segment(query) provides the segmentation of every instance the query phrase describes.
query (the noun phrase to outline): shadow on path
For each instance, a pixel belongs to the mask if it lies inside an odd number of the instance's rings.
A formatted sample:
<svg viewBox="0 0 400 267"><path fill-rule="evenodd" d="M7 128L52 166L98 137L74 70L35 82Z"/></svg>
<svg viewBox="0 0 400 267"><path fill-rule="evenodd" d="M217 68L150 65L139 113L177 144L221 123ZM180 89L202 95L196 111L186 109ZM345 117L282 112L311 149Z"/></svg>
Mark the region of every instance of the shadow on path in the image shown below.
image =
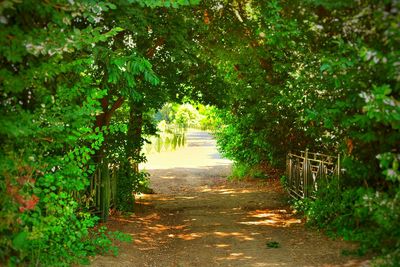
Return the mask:
<svg viewBox="0 0 400 267"><path fill-rule="evenodd" d="M221 158L215 148L215 141L205 132L191 132L188 136L188 146L173 152L150 155L148 163L144 166L151 174L152 187L157 194L138 196L134 214L127 216L114 216L107 224L111 230L118 230L132 235L134 241L130 244L121 244L121 252L119 257L101 256L94 258L92 266L267 266L364 266L360 259L342 256L342 250L355 248L353 244L330 240L322 234L305 228L303 222L288 208L286 196L277 180L258 180L235 182L225 180L230 171L230 162ZM276 244L277 248L269 247L268 243ZM194 143L205 145L196 146Z"/></svg>

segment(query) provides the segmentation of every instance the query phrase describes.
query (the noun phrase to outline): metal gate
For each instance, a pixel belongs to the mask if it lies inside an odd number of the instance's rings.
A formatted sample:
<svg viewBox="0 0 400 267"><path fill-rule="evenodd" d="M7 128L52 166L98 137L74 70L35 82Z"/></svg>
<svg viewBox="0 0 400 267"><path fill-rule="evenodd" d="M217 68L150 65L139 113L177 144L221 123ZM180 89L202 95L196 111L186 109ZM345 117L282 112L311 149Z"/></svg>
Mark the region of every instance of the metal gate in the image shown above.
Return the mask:
<svg viewBox="0 0 400 267"><path fill-rule="evenodd" d="M298 154L288 153L287 157L286 168L287 183L289 194L294 198L303 198L308 197L315 198L315 193L318 189L319 182L323 179L327 181L330 178L335 176L340 178L340 155L332 156L319 153L312 153L307 150L306 151L302 151Z"/></svg>

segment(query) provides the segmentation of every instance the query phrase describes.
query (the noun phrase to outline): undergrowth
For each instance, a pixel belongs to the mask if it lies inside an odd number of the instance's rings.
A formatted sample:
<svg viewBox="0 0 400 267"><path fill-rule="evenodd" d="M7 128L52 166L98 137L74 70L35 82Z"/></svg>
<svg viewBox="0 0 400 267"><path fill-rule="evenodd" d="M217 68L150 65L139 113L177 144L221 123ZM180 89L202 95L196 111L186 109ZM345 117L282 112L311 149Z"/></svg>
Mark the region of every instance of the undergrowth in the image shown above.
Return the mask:
<svg viewBox="0 0 400 267"><path fill-rule="evenodd" d="M341 188L338 178L322 185L318 191L315 200L307 199L303 199L295 201L293 206L298 211L303 212L309 226L323 229L328 236L336 238L341 236L344 240L357 242L359 246L356 254L363 255L368 253L378 255L372 262L372 266L399 266L400 258L400 231L399 227L400 203L400 195L398 191L386 192L378 191L368 187L348 188Z"/></svg>

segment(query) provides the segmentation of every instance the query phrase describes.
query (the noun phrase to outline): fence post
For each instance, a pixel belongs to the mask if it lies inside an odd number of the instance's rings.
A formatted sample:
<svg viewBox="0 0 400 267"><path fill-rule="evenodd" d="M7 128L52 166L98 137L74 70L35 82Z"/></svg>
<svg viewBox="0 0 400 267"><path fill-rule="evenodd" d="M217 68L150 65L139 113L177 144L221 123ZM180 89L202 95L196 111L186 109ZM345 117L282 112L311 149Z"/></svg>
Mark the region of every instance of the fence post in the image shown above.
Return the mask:
<svg viewBox="0 0 400 267"><path fill-rule="evenodd" d="M304 197L308 197L309 196L309 192L308 178L309 180L308 173L308 147L305 151L304 161L303 166L303 191L304 191L303 195Z"/></svg>
<svg viewBox="0 0 400 267"><path fill-rule="evenodd" d="M292 190L293 184L293 174L292 165L293 165L291 152L288 153L290 153L289 156L289 167L288 182L288 186L289 190Z"/></svg>
<svg viewBox="0 0 400 267"><path fill-rule="evenodd" d="M101 168L101 172L100 193L100 201L101 215L101 219L104 223L107 219L109 214L110 202L110 195L111 191L110 184L110 175L108 166L108 162L104 159L101 163L100 170Z"/></svg>
<svg viewBox="0 0 400 267"><path fill-rule="evenodd" d="M290 151L289 151L286 157L286 176L287 180L286 181L286 185L283 186L286 186L289 193L291 196L291 187L292 183L291 178L291 164L290 155Z"/></svg>
<svg viewBox="0 0 400 267"><path fill-rule="evenodd" d="M111 170L110 181L111 192L110 193L110 206L113 205L115 206L116 202L117 178L117 170L118 170L116 166L114 164Z"/></svg>
<svg viewBox="0 0 400 267"><path fill-rule="evenodd" d="M288 181L289 179L290 168L289 161L289 155L290 151L286 156L286 174Z"/></svg>
<svg viewBox="0 0 400 267"><path fill-rule="evenodd" d="M337 172L338 186L339 191L340 189L340 182L341 166L341 160L340 153L338 154L337 165Z"/></svg>

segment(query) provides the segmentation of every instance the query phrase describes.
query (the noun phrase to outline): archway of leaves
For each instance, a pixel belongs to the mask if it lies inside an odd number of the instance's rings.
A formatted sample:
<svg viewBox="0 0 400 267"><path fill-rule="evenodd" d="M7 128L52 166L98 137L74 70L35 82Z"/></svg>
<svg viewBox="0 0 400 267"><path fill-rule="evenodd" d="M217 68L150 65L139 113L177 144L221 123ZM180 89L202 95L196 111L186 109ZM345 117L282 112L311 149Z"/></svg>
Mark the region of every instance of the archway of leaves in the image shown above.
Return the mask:
<svg viewBox="0 0 400 267"><path fill-rule="evenodd" d="M75 262L105 248L94 241L106 237L88 238L89 230L95 223L93 212L87 204L92 202L89 187L89 180L99 172L101 193L98 207L104 220L111 204L123 211L133 207L132 192L140 174L136 165L144 159L140 151L144 141L142 136L155 131L148 114L168 101L180 101L185 97L220 107L219 120L224 126L217 133L220 149L225 155L250 168L262 164L281 166L288 151L308 148L319 152L334 151L343 155L346 174L339 187L327 185L315 203L306 205L306 215L318 225L363 243L363 248L389 251L393 257L399 257L400 177L398 168L400 140L399 67L399 1L332 1L319 0L297 1L235 1L213 0L200 2L196 0L64 1L25 1L7 0L0 3L0 78L1 90L0 139L1 143L0 188L1 192L0 261L16 265L25 261L54 265ZM109 166L119 166L113 204L110 199Z"/></svg>

